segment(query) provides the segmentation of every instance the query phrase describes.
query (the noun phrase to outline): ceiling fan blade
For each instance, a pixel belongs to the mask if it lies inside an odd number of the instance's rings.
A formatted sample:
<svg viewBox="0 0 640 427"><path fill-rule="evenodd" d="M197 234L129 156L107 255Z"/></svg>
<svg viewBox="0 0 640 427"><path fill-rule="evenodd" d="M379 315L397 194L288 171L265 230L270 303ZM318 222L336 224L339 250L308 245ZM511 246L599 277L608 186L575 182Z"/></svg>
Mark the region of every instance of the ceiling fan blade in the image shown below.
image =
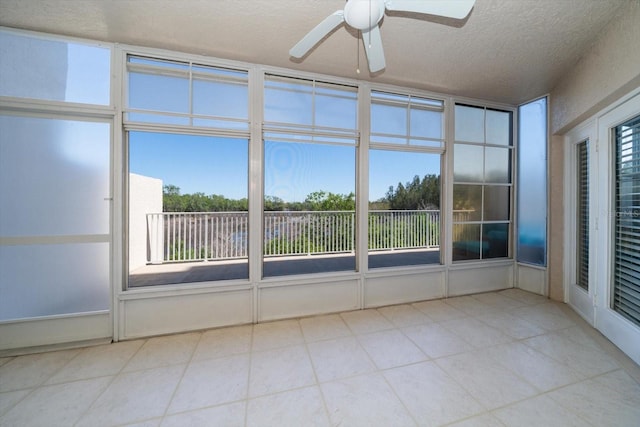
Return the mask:
<svg viewBox="0 0 640 427"><path fill-rule="evenodd" d="M344 14L342 10L340 10L330 15L303 37L289 52L290 56L297 58L302 58L321 40L337 27L344 22Z"/></svg>
<svg viewBox="0 0 640 427"><path fill-rule="evenodd" d="M461 19L465 18L469 13L475 4L475 0L385 0L385 6L387 10L392 11L409 12L442 16L450 18Z"/></svg>
<svg viewBox="0 0 640 427"><path fill-rule="evenodd" d="M379 28L376 24L371 30L362 32L362 37L369 65L369 69L372 74L385 68L386 66L383 47Z"/></svg>

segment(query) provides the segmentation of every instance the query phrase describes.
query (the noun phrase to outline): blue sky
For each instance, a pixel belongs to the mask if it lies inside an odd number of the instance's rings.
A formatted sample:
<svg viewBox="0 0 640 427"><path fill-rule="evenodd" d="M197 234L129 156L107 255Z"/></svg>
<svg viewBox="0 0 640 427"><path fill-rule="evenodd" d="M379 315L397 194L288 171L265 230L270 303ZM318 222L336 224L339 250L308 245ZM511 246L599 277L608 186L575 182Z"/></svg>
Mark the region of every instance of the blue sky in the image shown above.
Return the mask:
<svg viewBox="0 0 640 427"><path fill-rule="evenodd" d="M220 194L232 199L248 197L248 140L187 135L162 134L141 132L130 132L130 172L161 179L166 184L178 185L182 194L201 192L207 194ZM294 143L266 142L265 147L265 194L279 197L287 201L302 201L309 193L322 190L343 194L355 191L356 149L351 146ZM415 175L439 174L441 156L434 154L379 150L370 150L370 200L376 200L384 196L389 186L412 180Z"/></svg>

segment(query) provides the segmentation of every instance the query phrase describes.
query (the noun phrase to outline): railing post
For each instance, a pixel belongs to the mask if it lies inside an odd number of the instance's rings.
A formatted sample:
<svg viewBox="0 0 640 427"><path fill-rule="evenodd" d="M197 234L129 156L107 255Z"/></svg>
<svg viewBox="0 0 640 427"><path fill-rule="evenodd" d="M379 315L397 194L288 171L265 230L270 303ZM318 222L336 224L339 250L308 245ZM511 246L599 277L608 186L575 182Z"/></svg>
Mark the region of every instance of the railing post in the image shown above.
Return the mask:
<svg viewBox="0 0 640 427"><path fill-rule="evenodd" d="M163 231L164 223L162 214L147 214L148 237L149 247L149 262L152 264L160 264L164 261L163 252Z"/></svg>

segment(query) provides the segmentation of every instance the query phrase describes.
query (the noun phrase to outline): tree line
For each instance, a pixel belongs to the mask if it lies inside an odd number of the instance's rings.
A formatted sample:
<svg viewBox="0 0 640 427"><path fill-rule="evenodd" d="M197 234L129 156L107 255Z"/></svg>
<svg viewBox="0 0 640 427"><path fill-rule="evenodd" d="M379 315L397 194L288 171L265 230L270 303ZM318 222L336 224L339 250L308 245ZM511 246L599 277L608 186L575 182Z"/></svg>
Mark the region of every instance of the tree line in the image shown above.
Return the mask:
<svg viewBox="0 0 640 427"><path fill-rule="evenodd" d="M440 205L440 176L431 174L421 178L416 175L411 181L404 183L399 182L396 187L390 186L384 197L369 203L369 208L373 210L438 210ZM236 199L230 199L218 194L206 195L200 192L191 194L181 194L179 187L174 185L163 185L163 212L215 212L248 211L248 198ZM266 195L263 202L265 211L355 211L355 194L351 192L347 194L339 194L320 190L308 194L303 202L287 202L278 197Z"/></svg>

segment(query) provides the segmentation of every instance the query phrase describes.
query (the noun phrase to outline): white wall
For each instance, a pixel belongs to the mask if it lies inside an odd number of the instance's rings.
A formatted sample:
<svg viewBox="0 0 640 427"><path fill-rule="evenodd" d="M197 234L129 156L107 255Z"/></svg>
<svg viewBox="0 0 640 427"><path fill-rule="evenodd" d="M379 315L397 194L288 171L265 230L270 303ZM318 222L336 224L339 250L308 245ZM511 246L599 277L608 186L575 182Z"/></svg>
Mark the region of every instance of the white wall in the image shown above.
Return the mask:
<svg viewBox="0 0 640 427"><path fill-rule="evenodd" d="M640 86L640 1L632 0L612 20L591 48L554 88L551 98L551 131L555 134L563 134L578 124L599 111L636 87Z"/></svg>
<svg viewBox="0 0 640 427"><path fill-rule="evenodd" d="M142 266L146 265L149 260L149 251L147 239L147 221L146 214L151 213L159 213L163 211L163 181L155 178L133 174L129 174L129 233L129 271L132 271Z"/></svg>

